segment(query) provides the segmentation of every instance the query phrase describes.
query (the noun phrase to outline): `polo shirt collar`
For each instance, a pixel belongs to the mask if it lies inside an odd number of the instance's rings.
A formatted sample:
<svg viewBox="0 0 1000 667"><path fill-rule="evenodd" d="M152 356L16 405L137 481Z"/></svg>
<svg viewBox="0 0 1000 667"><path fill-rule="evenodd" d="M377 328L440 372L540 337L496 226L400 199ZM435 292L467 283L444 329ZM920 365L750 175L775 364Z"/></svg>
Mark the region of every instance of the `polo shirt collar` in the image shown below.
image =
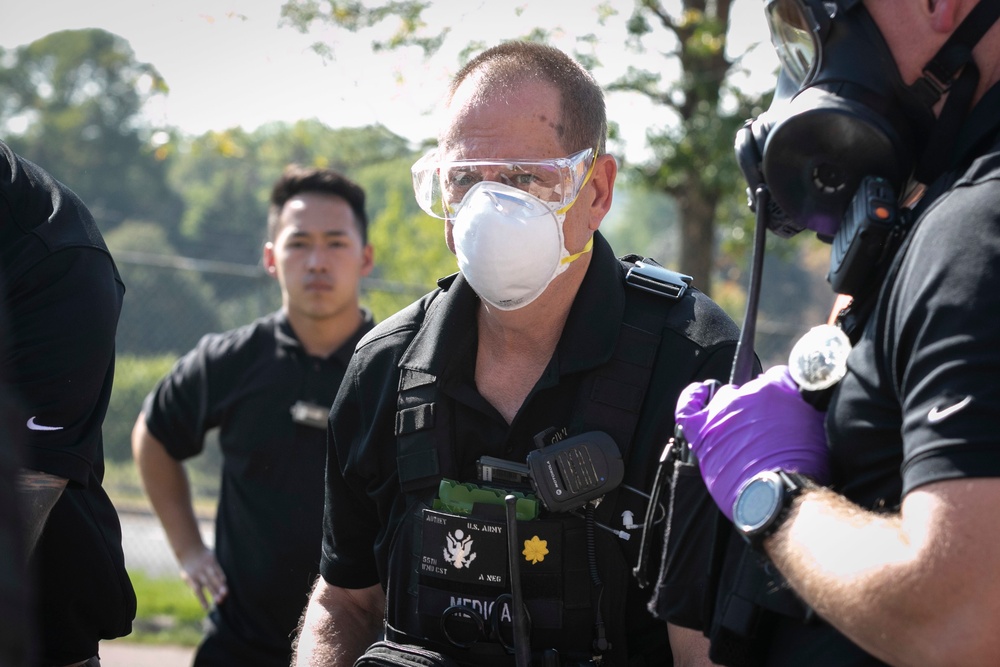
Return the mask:
<svg viewBox="0 0 1000 667"><path fill-rule="evenodd" d="M306 353L301 343L297 337L288 320L287 314L282 308L273 315L274 336L277 348L284 351L297 350L306 355ZM352 356L358 343L365 333L372 329L374 325L372 313L366 309L362 308L363 321L356 331L335 351L326 358L335 360L346 367Z"/></svg>
<svg viewBox="0 0 1000 667"><path fill-rule="evenodd" d="M274 336L279 349L290 350L298 350L302 349L301 344L290 325L286 312L282 309L276 312L273 317Z"/></svg>

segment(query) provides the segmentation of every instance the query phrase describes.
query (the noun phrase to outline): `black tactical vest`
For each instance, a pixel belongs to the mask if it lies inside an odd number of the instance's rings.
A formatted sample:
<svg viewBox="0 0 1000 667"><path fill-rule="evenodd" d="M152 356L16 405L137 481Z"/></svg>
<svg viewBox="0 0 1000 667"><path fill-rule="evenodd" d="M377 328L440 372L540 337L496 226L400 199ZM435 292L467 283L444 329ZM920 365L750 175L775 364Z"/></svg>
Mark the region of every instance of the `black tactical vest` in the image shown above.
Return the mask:
<svg viewBox="0 0 1000 667"><path fill-rule="evenodd" d="M456 480L448 402L439 400L437 376L403 367L400 379L396 420L397 457L401 489L406 495L408 510L392 538L387 596L386 638L401 643L418 644L443 653L468 666L513 666L513 612L504 507L498 503L475 503L470 514L457 514L433 508L442 477L461 483L477 480ZM622 488L607 493L596 507L589 505L574 512L550 512L541 508L536 518L517 521L517 544L525 548L518 554L521 586L529 621L533 665L627 665L625 598L632 563L628 563L616 537L598 524L609 525ZM691 279L632 255L622 260L628 286L623 321L612 359L586 375L575 403L573 423L584 431L599 430L612 436L626 463L670 305L682 297Z"/></svg>

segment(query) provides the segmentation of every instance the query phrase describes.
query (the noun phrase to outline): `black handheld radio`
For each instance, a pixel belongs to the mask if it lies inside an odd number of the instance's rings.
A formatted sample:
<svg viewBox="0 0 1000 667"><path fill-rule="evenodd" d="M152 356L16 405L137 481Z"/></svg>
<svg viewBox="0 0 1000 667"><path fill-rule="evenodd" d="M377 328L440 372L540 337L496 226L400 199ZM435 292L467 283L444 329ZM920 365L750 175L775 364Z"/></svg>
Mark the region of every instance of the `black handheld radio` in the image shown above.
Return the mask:
<svg viewBox="0 0 1000 667"><path fill-rule="evenodd" d="M624 476L624 466L619 449L609 434L598 431L590 431L530 452L523 464L487 456L481 457L477 464L480 479L484 481L525 483L529 482L543 505L550 511L563 512L581 507L589 501L604 495L619 486Z"/></svg>
<svg viewBox="0 0 1000 667"><path fill-rule="evenodd" d="M894 239L899 227L899 217L895 193L889 183L881 177L869 176L863 179L832 242L830 268L827 278L835 293L856 296L869 285L883 259L895 249Z"/></svg>

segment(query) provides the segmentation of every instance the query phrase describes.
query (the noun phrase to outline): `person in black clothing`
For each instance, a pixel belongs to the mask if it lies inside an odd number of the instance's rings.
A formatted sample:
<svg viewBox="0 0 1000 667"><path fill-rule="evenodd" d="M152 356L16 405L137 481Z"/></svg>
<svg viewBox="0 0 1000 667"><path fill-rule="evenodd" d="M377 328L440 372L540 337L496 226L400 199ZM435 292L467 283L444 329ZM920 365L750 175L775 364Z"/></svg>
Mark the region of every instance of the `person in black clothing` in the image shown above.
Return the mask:
<svg viewBox="0 0 1000 667"><path fill-rule="evenodd" d="M794 590L800 613L763 612L759 617L750 662L728 664L799 665L995 665L1000 654L1000 583L995 572L1000 553L995 514L1000 497L1000 382L1000 133L1000 4L992 0L874 0L866 2L768 2L772 32L794 95L771 126L755 126L763 148L764 180L790 222L833 238L832 278L862 275L847 292L854 300L837 318L846 339L854 343L825 412L805 402L820 399L813 388L804 395L781 366L744 385L711 391L705 385L691 386L677 406L677 418L698 457L708 490L752 544L784 578L772 586ZM844 253L862 215L876 218L863 224L869 235L899 207L898 223L874 253ZM846 198L821 188L799 188L790 179L803 164L802 183L838 176ZM846 206L856 191L866 198L860 208ZM783 155L784 172L770 158Z"/></svg>
<svg viewBox="0 0 1000 667"><path fill-rule="evenodd" d="M0 563L0 618L7 619L0 627L0 664L11 667L26 667L29 663L30 642L35 637L30 611L32 607L30 582L26 576L26 557L24 521L19 505L17 481L21 466L22 424L17 423L15 395L0 376L0 444L0 506L0 551L6 555ZM0 352L2 347L2 313L0 313Z"/></svg>
<svg viewBox="0 0 1000 667"><path fill-rule="evenodd" d="M358 339L373 326L370 315L359 307L360 280L371 271L373 251L368 243L364 190L334 171L289 166L273 187L264 255L265 268L280 284L283 308L240 329L205 336L149 394L133 431L133 452L154 509L160 518L182 570L181 575L208 610L213 625L196 652L194 665L287 666L291 656L291 636L318 570L321 538L326 418ZM206 431L218 426L223 465L214 551L204 544L196 522L183 461L202 452Z"/></svg>
<svg viewBox="0 0 1000 667"><path fill-rule="evenodd" d="M135 596L124 567L120 525L114 508L101 486L104 470L101 429L110 397L114 368L115 334L125 288L89 211L76 195L39 167L22 158L0 142L0 294L6 329L0 375L15 396L4 404L6 427L16 429L13 440L23 445L17 488L24 512L25 552L33 579L38 646L32 658L39 665L98 665L99 640L128 635L135 612ZM23 620L16 617L4 619L14 627Z"/></svg>
<svg viewBox="0 0 1000 667"><path fill-rule="evenodd" d="M509 42L484 52L461 70L451 86L440 146L413 166L415 193L425 212L444 218L447 245L457 256L461 272L439 281L439 288L376 327L361 341L330 416L327 494L321 574L303 618L295 665L351 665L383 631L394 647L414 644L466 665L515 665L515 653L566 665L702 663L708 651L701 635L653 620L630 571L637 563L641 524L648 511L662 518L663 506L647 502L658 458L673 429L672 409L679 391L693 378L727 378L739 333L734 323L684 276L635 257L619 262L597 228L610 208L617 164L604 150L606 127L602 92L585 70L560 51L538 44ZM539 509L527 481L510 477L531 453L610 440L624 458L624 484L600 490L604 499L525 514L517 524L515 561L509 562L502 490L525 494L527 506ZM516 611L508 571L517 564L530 623L526 641L512 636ZM464 507L447 499L467 491L480 499ZM633 285L654 274L661 280L651 293Z"/></svg>

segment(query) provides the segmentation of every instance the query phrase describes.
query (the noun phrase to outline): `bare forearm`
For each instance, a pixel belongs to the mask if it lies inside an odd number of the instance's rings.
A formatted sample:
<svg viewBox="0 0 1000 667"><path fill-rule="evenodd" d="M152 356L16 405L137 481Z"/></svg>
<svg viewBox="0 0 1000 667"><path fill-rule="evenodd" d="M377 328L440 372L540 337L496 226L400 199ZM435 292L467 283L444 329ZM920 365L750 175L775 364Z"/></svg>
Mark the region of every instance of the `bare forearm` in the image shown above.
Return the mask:
<svg viewBox="0 0 1000 667"><path fill-rule="evenodd" d="M68 479L28 469L21 469L18 474L17 483L18 494L24 514L26 537L26 552L30 556L38 542L50 513L66 487Z"/></svg>
<svg viewBox="0 0 1000 667"><path fill-rule="evenodd" d="M307 608L302 623L302 627L297 644L294 665L298 667L350 667L372 641L359 638L373 636L368 634L368 628L357 619L334 614L319 606L310 604Z"/></svg>
<svg viewBox="0 0 1000 667"><path fill-rule="evenodd" d="M375 641L381 628L384 599L380 589L372 588L354 592L329 587L320 576L301 621L293 662L293 667L351 667L356 659Z"/></svg>
<svg viewBox="0 0 1000 667"><path fill-rule="evenodd" d="M978 560L991 561L987 552L973 558L959 545L949 527L955 524L943 519L939 501L932 495L915 493L906 501L904 514L876 514L862 510L831 491L809 492L780 531L767 544L769 555L794 588L815 611L867 651L891 665L981 664L984 655L995 654L996 646L991 646L983 622L995 617L996 603L989 602L986 579L995 577L976 571Z"/></svg>
<svg viewBox="0 0 1000 667"><path fill-rule="evenodd" d="M152 507L159 518L172 549L178 560L182 560L186 555L205 547L194 511L187 476L183 472L177 477L165 482L162 477L156 483L146 482L146 488Z"/></svg>
<svg viewBox="0 0 1000 667"><path fill-rule="evenodd" d="M203 549L204 545L194 512L189 482L183 464L172 458L161 443L146 430L144 416L140 415L133 431L133 455L152 507L160 519L169 542L179 561L186 555Z"/></svg>
<svg viewBox="0 0 1000 667"><path fill-rule="evenodd" d="M707 667L714 665L709 658L709 640L699 631L668 624L667 629L675 667Z"/></svg>

